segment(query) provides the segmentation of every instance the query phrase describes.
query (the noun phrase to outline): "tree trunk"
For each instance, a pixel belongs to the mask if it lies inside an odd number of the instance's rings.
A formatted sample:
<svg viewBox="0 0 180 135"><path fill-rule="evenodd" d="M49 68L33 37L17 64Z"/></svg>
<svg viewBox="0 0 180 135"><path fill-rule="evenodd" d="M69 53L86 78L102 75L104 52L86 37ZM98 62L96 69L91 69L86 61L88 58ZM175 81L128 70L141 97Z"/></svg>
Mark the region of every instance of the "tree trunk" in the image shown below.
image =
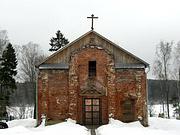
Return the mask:
<svg viewBox="0 0 180 135"><path fill-rule="evenodd" d="M167 102L166 100L167 104L167 108L168 118L170 118L169 111L169 86L167 80L166 81L166 98Z"/></svg>
<svg viewBox="0 0 180 135"><path fill-rule="evenodd" d="M160 84L161 96L161 101L163 109L163 114L165 114L164 111L165 113L164 104L164 96L162 84L161 80L160 79Z"/></svg>
<svg viewBox="0 0 180 135"><path fill-rule="evenodd" d="M178 83L179 81L178 90L178 107L179 119L180 117L180 66L179 69L179 78Z"/></svg>
<svg viewBox="0 0 180 135"><path fill-rule="evenodd" d="M34 95L34 114L33 118L36 119L36 84L37 83L33 82Z"/></svg>
<svg viewBox="0 0 180 135"><path fill-rule="evenodd" d="M164 105L164 101L162 101L163 110L163 114L165 114L164 111L165 113Z"/></svg>
<svg viewBox="0 0 180 135"><path fill-rule="evenodd" d="M6 104L7 102L5 97L5 93L3 89L3 87L4 86L0 85L0 90L1 88L0 93L0 120L5 118L6 110Z"/></svg>

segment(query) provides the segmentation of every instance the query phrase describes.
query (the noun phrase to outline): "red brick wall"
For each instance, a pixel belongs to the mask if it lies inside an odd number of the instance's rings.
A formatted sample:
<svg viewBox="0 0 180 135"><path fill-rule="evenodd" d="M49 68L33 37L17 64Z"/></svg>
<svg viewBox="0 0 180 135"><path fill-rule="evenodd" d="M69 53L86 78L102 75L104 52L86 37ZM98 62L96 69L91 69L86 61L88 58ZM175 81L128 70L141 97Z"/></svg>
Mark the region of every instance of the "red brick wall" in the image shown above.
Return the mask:
<svg viewBox="0 0 180 135"><path fill-rule="evenodd" d="M144 69L118 69L120 70L116 70L116 81L117 99L117 109L116 118L122 120L123 120L123 116L122 114L123 110L122 109L122 102L128 99L133 99L135 102L135 120L138 120L139 115L140 116L144 119L147 119L146 104L147 100L146 89L146 75Z"/></svg>
<svg viewBox="0 0 180 135"><path fill-rule="evenodd" d="M102 123L105 124L108 122L109 113L113 115L111 116L117 119L123 120L122 109L122 102L129 98L133 98L135 101L135 121L140 116L146 119L147 115L146 110L146 75L144 69L115 69L113 56L106 50L102 48L93 47L85 47L74 51L76 52L72 52L69 63L69 70L40 70L38 81L38 118L42 114L46 114L49 119L56 120L63 120L69 117L73 119L77 120L78 123L83 123L83 109L82 111L84 97L99 97L101 101L101 105L102 111L101 110L102 118ZM87 82L88 76L88 61L96 61L97 65L97 73L95 79L99 81L104 86L106 90L105 95L100 96L91 95L91 94L84 96L80 95L81 91L81 87Z"/></svg>
<svg viewBox="0 0 180 135"><path fill-rule="evenodd" d="M48 97L48 75L47 71L43 71L45 72L40 72L38 76L38 103L37 108L38 106L38 112L37 110L38 114L38 124L40 123L41 119L41 115L43 114L47 114L48 112L48 101L46 100L50 99Z"/></svg>
<svg viewBox="0 0 180 135"><path fill-rule="evenodd" d="M68 118L68 95L68 71L66 70L42 70L39 75L38 82L38 116L40 119L41 115L42 114L46 114L47 118L53 120L63 120L67 118Z"/></svg>

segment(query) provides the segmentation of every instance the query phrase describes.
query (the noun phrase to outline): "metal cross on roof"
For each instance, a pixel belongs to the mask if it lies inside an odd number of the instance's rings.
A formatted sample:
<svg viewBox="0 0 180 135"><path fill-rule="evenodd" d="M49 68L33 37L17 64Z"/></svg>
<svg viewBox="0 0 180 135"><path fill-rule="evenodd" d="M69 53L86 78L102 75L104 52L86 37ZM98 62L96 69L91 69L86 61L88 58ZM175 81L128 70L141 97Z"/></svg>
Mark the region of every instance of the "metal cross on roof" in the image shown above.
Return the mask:
<svg viewBox="0 0 180 135"><path fill-rule="evenodd" d="M92 14L91 17L86 17L92 19L92 23L91 30L94 30L93 23L93 19L98 19L98 17L94 17L94 14Z"/></svg>

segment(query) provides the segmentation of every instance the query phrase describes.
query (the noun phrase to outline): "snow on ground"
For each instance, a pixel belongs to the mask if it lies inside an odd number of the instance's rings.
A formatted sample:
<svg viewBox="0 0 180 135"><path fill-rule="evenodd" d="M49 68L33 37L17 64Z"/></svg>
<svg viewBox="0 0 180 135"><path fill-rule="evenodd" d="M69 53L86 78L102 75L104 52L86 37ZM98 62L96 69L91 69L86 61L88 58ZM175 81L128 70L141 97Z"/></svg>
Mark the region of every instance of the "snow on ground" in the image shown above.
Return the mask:
<svg viewBox="0 0 180 135"><path fill-rule="evenodd" d="M75 124L75 122L71 120L66 121L68 122L63 122L59 124L43 127L42 126L40 127L34 128L35 126L36 121L32 119L26 119L22 120L14 120L7 123L9 127L8 129L0 129L0 135L90 135L90 134L89 130L85 127L78 124Z"/></svg>
<svg viewBox="0 0 180 135"><path fill-rule="evenodd" d="M154 118L150 118L149 121L149 127L144 127L138 122L133 122L128 124L117 120L111 119L110 118L109 124L105 125L102 126L97 129L96 132L97 135L118 135L120 134L133 135L131 134L136 135L179 135L180 133L180 127L179 129L180 122L179 120L171 119Z"/></svg>
<svg viewBox="0 0 180 135"><path fill-rule="evenodd" d="M15 127L18 126L22 126L28 128L34 128L36 125L36 120L34 119L21 119L17 120L14 120L7 122L9 128Z"/></svg>
<svg viewBox="0 0 180 135"><path fill-rule="evenodd" d="M8 116L12 116L16 119L24 119L33 118L34 108L34 106L26 105L24 106L7 106L6 108L8 115Z"/></svg>
<svg viewBox="0 0 180 135"><path fill-rule="evenodd" d="M151 107L153 115L153 116L158 117L159 113L163 113L163 106L160 104L154 104L156 105L152 105ZM170 104L169 107L170 118L175 118L174 109L172 104ZM167 108L166 103L164 106L165 116L167 116ZM148 109L150 106L151 105L148 105Z"/></svg>
<svg viewBox="0 0 180 135"><path fill-rule="evenodd" d="M143 127L138 121L136 122L128 123L124 123L118 120L110 119L109 124L99 127L96 131L96 135L121 135L119 134L134 135L180 135L180 120L170 119L157 118L153 117L154 118L149 118L149 127ZM89 130L85 127L75 123L76 122L68 118L67 122L63 122L58 124L44 127L43 126L35 128L36 120L32 119L26 119L22 120L14 120L7 123L9 127L8 129L0 129L0 135L90 135L90 134Z"/></svg>
<svg viewBox="0 0 180 135"><path fill-rule="evenodd" d="M151 117L153 118L149 118L149 120L150 126L147 128L154 129L162 129L166 131L178 131L179 133L179 135L180 135L180 120L172 119L167 119L159 118Z"/></svg>

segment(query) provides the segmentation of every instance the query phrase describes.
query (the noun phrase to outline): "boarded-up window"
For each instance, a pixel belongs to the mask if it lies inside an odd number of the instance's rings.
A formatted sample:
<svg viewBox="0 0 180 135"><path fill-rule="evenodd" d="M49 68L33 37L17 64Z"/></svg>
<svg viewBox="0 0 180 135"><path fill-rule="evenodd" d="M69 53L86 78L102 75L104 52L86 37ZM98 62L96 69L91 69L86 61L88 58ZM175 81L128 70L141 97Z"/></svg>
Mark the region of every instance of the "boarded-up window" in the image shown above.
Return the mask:
<svg viewBox="0 0 180 135"><path fill-rule="evenodd" d="M134 100L127 99L129 100L125 100L122 105L123 117L123 121L126 122L130 122L134 121L134 109L135 111L134 106Z"/></svg>

